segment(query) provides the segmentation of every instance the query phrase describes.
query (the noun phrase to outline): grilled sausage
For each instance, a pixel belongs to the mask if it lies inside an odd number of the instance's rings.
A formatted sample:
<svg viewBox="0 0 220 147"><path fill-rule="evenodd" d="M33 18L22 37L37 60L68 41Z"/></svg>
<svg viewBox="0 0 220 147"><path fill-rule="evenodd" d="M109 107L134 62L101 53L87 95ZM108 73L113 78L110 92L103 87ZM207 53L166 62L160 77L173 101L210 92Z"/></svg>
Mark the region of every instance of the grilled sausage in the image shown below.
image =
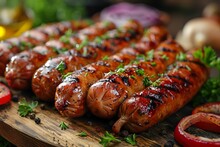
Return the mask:
<svg viewBox="0 0 220 147"><path fill-rule="evenodd" d="M15 89L23 90L26 89L30 89L31 87L31 80L34 73L37 69L41 66L50 58L55 57L59 54L64 54L68 49L72 49L73 48L76 50L75 46L83 41L80 39L85 39L85 35L90 40L94 39L97 35L100 35L111 29L115 28L114 24L109 22L107 26L105 22L101 22L87 28L83 29L83 30L78 32L78 35L76 34L69 39L69 36L65 36L63 40L56 40L50 41L46 43L46 46L38 46L36 47L32 50L24 51L14 56L7 66L5 76L6 81L7 81L9 86ZM69 40L72 40L73 45L72 43L71 45Z"/></svg>
<svg viewBox="0 0 220 147"><path fill-rule="evenodd" d="M139 39L141 35L141 32L143 32L142 28L139 24L134 21L133 22L129 22L125 25L123 29L111 31L104 35L102 40L99 39L97 43L97 40L89 45L83 48L82 48L83 53L82 53L83 56L77 55L73 56L66 56L55 58L50 60L43 66L37 70L33 77L32 82L32 88L37 97L42 100L47 101L54 101L55 92L56 88L62 81L62 77L69 72L79 69L84 66L92 62L94 62L98 60L103 58L104 56L111 55L117 52L123 48L123 47L128 46L131 42ZM56 67L61 63L65 64L65 70L61 71ZM83 50L86 50L86 56L83 55L84 51ZM46 91L44 92L42 94L42 91Z"/></svg>
<svg viewBox="0 0 220 147"><path fill-rule="evenodd" d="M136 92L143 90L147 86L149 86L148 80L155 81L159 77L158 74L162 74L166 70L167 66L173 63L176 59L176 55L182 51L183 51L182 47L172 40L168 40L160 44L158 48L153 52L151 51L147 53L150 54L139 62L136 62L133 64L128 65L123 68L124 71L119 73L117 71L112 74L110 73L102 79L97 82L90 87L88 92L87 99L87 105L89 109L94 115L102 118L109 119L116 115L117 112L120 105L125 99L129 97Z"/></svg>
<svg viewBox="0 0 220 147"><path fill-rule="evenodd" d="M26 32L20 36L21 37L6 40L0 43L0 76L3 76L5 71L6 64L10 61L11 57L20 52L24 50L31 49L35 46L42 44L49 40L53 38L57 38L65 33L68 29L77 30L84 28L88 26L88 23L85 21L71 21L69 22L62 22L49 25L45 25L32 30Z"/></svg>
<svg viewBox="0 0 220 147"><path fill-rule="evenodd" d="M155 82L154 86L151 86L142 91L137 93L133 96L125 100L122 104L119 111L119 118L113 126L113 131L118 134L122 126L123 126L130 131L135 133L144 131L153 125L157 123L170 115L178 110L191 100L194 95L196 94L202 85L206 80L208 76L208 71L206 67L197 60L193 59L193 55L192 57L189 53L186 61L180 61L173 65L174 67L166 74Z"/></svg>
<svg viewBox="0 0 220 147"><path fill-rule="evenodd" d="M158 37L159 40L155 40L156 41L152 43L150 40L154 40L157 35L152 35L151 33L146 37L145 35L144 38L132 48L127 48L123 49L120 53L116 54L113 56L109 57L109 59L103 61L99 61L95 63L93 63L84 67L80 70L74 72L69 76L57 87L55 97L55 106L59 112L63 115L70 117L78 117L83 115L86 111L85 98L86 100L87 93L90 86L92 84L104 76L104 73L114 70L120 65L123 64L128 64L131 60L136 58L136 55L147 51L151 49L151 47L155 47L155 44L159 42L162 38L164 38L168 37L166 33L160 36L166 36L166 37L159 38L161 37Z"/></svg>

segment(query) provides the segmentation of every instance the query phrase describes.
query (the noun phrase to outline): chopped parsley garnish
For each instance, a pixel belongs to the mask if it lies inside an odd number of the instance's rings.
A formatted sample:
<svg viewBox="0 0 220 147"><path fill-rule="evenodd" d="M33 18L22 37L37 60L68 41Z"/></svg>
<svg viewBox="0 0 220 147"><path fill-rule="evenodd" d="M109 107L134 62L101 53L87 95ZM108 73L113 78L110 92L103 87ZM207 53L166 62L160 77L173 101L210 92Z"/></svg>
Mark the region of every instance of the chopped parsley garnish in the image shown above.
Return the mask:
<svg viewBox="0 0 220 147"><path fill-rule="evenodd" d="M89 44L89 42L87 38L86 39L81 42L81 43L76 45L76 49L79 50L80 50L85 46Z"/></svg>
<svg viewBox="0 0 220 147"><path fill-rule="evenodd" d="M146 87L151 85L152 83L152 82L148 77L144 77L143 81L143 85Z"/></svg>
<svg viewBox="0 0 220 147"><path fill-rule="evenodd" d="M156 66L157 65L156 62L151 62L151 64L150 62L151 66Z"/></svg>
<svg viewBox="0 0 220 147"><path fill-rule="evenodd" d="M137 144L136 139L136 134L131 134L133 135L130 135L124 138L126 142L134 146L135 145Z"/></svg>
<svg viewBox="0 0 220 147"><path fill-rule="evenodd" d="M117 67L117 69L122 68L124 68L124 64L123 63L119 63L121 64Z"/></svg>
<svg viewBox="0 0 220 147"><path fill-rule="evenodd" d="M81 132L77 135L83 137L84 137L88 136L86 132Z"/></svg>
<svg viewBox="0 0 220 147"><path fill-rule="evenodd" d="M202 49L200 49L194 52L194 57L197 58L203 63L207 66L210 67L214 68L218 70L218 74L217 77L210 77L202 87L195 97L193 101L194 106L209 102L213 102L220 101L220 93L219 95L220 87L220 57L217 57L217 55L215 51L210 47L205 47Z"/></svg>
<svg viewBox="0 0 220 147"><path fill-rule="evenodd" d="M136 57L136 61L140 61L141 60L146 61L147 60L145 55L143 54L138 54Z"/></svg>
<svg viewBox="0 0 220 147"><path fill-rule="evenodd" d="M162 55L162 59L167 60L169 59L167 55L163 54L165 55Z"/></svg>
<svg viewBox="0 0 220 147"><path fill-rule="evenodd" d="M64 43L69 43L70 39L70 37L75 33L70 29L68 29L65 33L65 34L60 37L59 40Z"/></svg>
<svg viewBox="0 0 220 147"><path fill-rule="evenodd" d="M108 57L107 55L103 57L102 60L108 60L109 59L109 55Z"/></svg>
<svg viewBox="0 0 220 147"><path fill-rule="evenodd" d="M101 44L103 40L101 37L96 37L94 41L98 44Z"/></svg>
<svg viewBox="0 0 220 147"><path fill-rule="evenodd" d="M113 136L113 135L106 131L103 137L101 137L101 141L99 142L102 146L103 144L103 147L107 147L109 143L114 142L120 142L122 141L118 139Z"/></svg>
<svg viewBox="0 0 220 147"><path fill-rule="evenodd" d="M210 67L212 67L217 68L220 72L220 57L217 58L217 56L214 50L210 47L205 47L202 49L200 49L194 52L194 57L200 59L201 62Z"/></svg>
<svg viewBox="0 0 220 147"><path fill-rule="evenodd" d="M151 50L147 52L147 54L146 59L151 61L152 59L153 61L154 54L154 50Z"/></svg>
<svg viewBox="0 0 220 147"><path fill-rule="evenodd" d="M62 54L67 51L69 50L66 48L58 48L54 47L51 49L54 49L52 50L58 54Z"/></svg>
<svg viewBox="0 0 220 147"><path fill-rule="evenodd" d="M70 127L67 126L69 125L64 122L61 122L59 126L61 129L61 130L65 130Z"/></svg>
<svg viewBox="0 0 220 147"><path fill-rule="evenodd" d="M25 50L28 46L28 48L32 48L34 45L29 42L27 42L21 41L20 44L19 50L20 49L21 50Z"/></svg>
<svg viewBox="0 0 220 147"><path fill-rule="evenodd" d="M153 87L158 87L160 83L160 79L159 79L154 82L152 84Z"/></svg>
<svg viewBox="0 0 220 147"><path fill-rule="evenodd" d="M129 76L133 79L135 79L137 78L133 75Z"/></svg>
<svg viewBox="0 0 220 147"><path fill-rule="evenodd" d="M182 52L179 52L181 53L177 54L176 58L177 60L182 61L186 60L186 54Z"/></svg>
<svg viewBox="0 0 220 147"><path fill-rule="evenodd" d="M119 74L124 72L125 70L125 68L118 68L116 72L119 73Z"/></svg>
<svg viewBox="0 0 220 147"><path fill-rule="evenodd" d="M21 98L21 101L17 104L19 104L18 109L19 115L23 117L27 116L29 113L33 112L33 109L37 107L38 103L37 101L33 101L29 103L29 101L28 103L24 97L22 100Z"/></svg>
<svg viewBox="0 0 220 147"><path fill-rule="evenodd" d="M143 76L144 74L144 70L142 69L137 69L136 72L139 76Z"/></svg>
<svg viewBox="0 0 220 147"><path fill-rule="evenodd" d="M71 72L70 72L66 73L66 74L62 76L62 79L64 79L73 73Z"/></svg>
<svg viewBox="0 0 220 147"><path fill-rule="evenodd" d="M64 71L67 67L64 61L62 61L57 65L56 69L63 74Z"/></svg>
<svg viewBox="0 0 220 147"><path fill-rule="evenodd" d="M89 48L85 47L84 46L82 56L86 57L88 54L88 49Z"/></svg>

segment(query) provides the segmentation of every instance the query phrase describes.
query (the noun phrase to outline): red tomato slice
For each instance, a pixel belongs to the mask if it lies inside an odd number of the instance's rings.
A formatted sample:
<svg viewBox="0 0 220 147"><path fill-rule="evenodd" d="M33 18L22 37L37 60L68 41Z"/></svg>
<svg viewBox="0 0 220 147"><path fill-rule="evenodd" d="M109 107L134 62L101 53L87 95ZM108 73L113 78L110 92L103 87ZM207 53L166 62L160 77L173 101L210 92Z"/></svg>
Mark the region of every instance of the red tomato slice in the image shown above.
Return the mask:
<svg viewBox="0 0 220 147"><path fill-rule="evenodd" d="M11 93L8 87L1 83L0 84L0 105L2 105L8 103L11 99Z"/></svg>

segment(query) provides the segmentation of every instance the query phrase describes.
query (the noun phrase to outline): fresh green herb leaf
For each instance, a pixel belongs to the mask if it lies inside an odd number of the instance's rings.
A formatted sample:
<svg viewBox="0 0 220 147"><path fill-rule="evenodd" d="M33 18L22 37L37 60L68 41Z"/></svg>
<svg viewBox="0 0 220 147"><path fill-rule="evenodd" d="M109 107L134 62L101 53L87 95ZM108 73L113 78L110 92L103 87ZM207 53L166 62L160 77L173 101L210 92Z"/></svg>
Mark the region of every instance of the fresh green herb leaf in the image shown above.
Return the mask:
<svg viewBox="0 0 220 147"><path fill-rule="evenodd" d="M160 79L159 79L154 82L152 84L153 87L158 87L160 83Z"/></svg>
<svg viewBox="0 0 220 147"><path fill-rule="evenodd" d="M217 56L214 50L210 47L205 47L202 49L198 49L200 50L195 51L193 55L195 56L193 57L200 59L201 62L208 66L212 66L211 67L213 66L213 61L214 63L217 59Z"/></svg>
<svg viewBox="0 0 220 147"><path fill-rule="evenodd" d="M140 60L146 61L147 60L145 55L143 54L138 54L136 57L136 61L142 61Z"/></svg>
<svg viewBox="0 0 220 147"><path fill-rule="evenodd" d="M62 79L64 79L73 73L71 72L70 72L66 73L66 74L62 76Z"/></svg>
<svg viewBox="0 0 220 147"><path fill-rule="evenodd" d="M131 134L133 135L130 135L124 138L126 142L134 146L135 145L137 144L136 139L136 134Z"/></svg>
<svg viewBox="0 0 220 147"><path fill-rule="evenodd" d="M118 68L116 72L119 73L119 74L124 72L125 70L125 68Z"/></svg>
<svg viewBox="0 0 220 147"><path fill-rule="evenodd" d="M85 75L86 78L88 76L88 72L86 72Z"/></svg>
<svg viewBox="0 0 220 147"><path fill-rule="evenodd" d="M133 79L135 79L137 78L133 75L129 76Z"/></svg>
<svg viewBox="0 0 220 147"><path fill-rule="evenodd" d="M63 72L67 67L64 61L62 61L57 65L56 69L63 74Z"/></svg>
<svg viewBox="0 0 220 147"><path fill-rule="evenodd" d="M120 142L122 141L118 139L113 136L113 135L106 131L103 137L101 137L101 141L99 143L103 145L103 147L107 147L108 144L112 142Z"/></svg>
<svg viewBox="0 0 220 147"><path fill-rule="evenodd" d="M67 51L69 50L66 48L58 48L54 47L51 49L54 49L52 50L58 54L62 54Z"/></svg>
<svg viewBox="0 0 220 147"><path fill-rule="evenodd" d="M139 76L143 76L144 74L144 70L142 69L137 69L136 72Z"/></svg>
<svg viewBox="0 0 220 147"><path fill-rule="evenodd" d="M18 109L19 115L23 117L27 116L29 113L33 112L33 110L36 106L37 108L38 102L37 101L33 101L29 103L29 101L28 103L24 97L22 100L21 98L21 101L17 104L19 104Z"/></svg>
<svg viewBox="0 0 220 147"><path fill-rule="evenodd" d="M156 62L151 62L151 64L150 62L151 66L156 66L157 65Z"/></svg>
<svg viewBox="0 0 220 147"><path fill-rule="evenodd" d="M80 132L78 135L78 136L85 137L87 136L87 133L85 132Z"/></svg>
<svg viewBox="0 0 220 147"><path fill-rule="evenodd" d="M107 55L103 57L102 60L108 60L109 59L109 55L108 57Z"/></svg>
<svg viewBox="0 0 220 147"><path fill-rule="evenodd" d="M88 54L88 49L89 48L85 47L84 46L82 56L86 57Z"/></svg>
<svg viewBox="0 0 220 147"><path fill-rule="evenodd" d="M220 93L219 95L220 89L220 78L216 78L212 77L211 79L210 77L202 87L193 100L193 105L195 106L203 104L209 102L213 102L220 101Z"/></svg>
<svg viewBox="0 0 220 147"><path fill-rule="evenodd" d="M70 37L64 35L60 37L59 40L64 43L69 43L70 39L69 41Z"/></svg>
<svg viewBox="0 0 220 147"><path fill-rule="evenodd" d="M101 37L96 37L94 41L98 44L101 44L103 40Z"/></svg>
<svg viewBox="0 0 220 147"><path fill-rule="evenodd" d="M64 122L61 122L59 126L61 129L61 130L65 130L70 127L67 126L69 125Z"/></svg>
<svg viewBox="0 0 220 147"><path fill-rule="evenodd" d="M154 54L154 50L151 50L147 52L147 56L146 59L151 61L152 59L153 61Z"/></svg>
<svg viewBox="0 0 220 147"><path fill-rule="evenodd" d="M146 87L151 85L152 83L152 82L148 77L144 77L143 81L143 85Z"/></svg>
<svg viewBox="0 0 220 147"><path fill-rule="evenodd" d="M163 54L165 55L162 55L162 59L167 60L169 59L167 55Z"/></svg>
<svg viewBox="0 0 220 147"><path fill-rule="evenodd" d="M182 61L186 60L186 54L182 52L178 53L180 54L177 54L176 58L178 61Z"/></svg>
<svg viewBox="0 0 220 147"><path fill-rule="evenodd" d="M85 46L89 44L89 41L87 37L86 39L81 42L81 43L76 45L76 49L79 50L80 50Z"/></svg>

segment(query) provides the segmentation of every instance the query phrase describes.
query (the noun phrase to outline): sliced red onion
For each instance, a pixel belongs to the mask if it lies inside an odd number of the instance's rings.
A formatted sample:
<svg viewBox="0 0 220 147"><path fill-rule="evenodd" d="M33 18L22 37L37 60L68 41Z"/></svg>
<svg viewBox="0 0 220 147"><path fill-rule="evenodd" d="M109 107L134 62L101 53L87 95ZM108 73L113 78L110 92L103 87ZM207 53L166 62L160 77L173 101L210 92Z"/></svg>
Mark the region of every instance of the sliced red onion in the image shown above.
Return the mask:
<svg viewBox="0 0 220 147"><path fill-rule="evenodd" d="M124 24L127 20L132 19L139 21L144 27L148 27L153 25L161 23L160 18L160 11L156 9L146 5L142 4L132 4L123 2L123 3L116 4L106 8L101 12L100 17L101 20L106 20L114 22L117 26L120 26Z"/></svg>

